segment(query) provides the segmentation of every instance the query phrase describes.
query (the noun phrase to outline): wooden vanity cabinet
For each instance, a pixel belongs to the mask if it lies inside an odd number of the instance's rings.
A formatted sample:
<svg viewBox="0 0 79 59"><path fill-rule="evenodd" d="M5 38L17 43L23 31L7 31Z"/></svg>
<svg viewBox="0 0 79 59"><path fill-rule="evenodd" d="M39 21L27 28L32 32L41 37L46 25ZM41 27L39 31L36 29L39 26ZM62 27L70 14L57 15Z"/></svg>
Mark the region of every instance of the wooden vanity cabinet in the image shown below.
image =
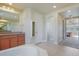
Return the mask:
<svg viewBox="0 0 79 59"><path fill-rule="evenodd" d="M0 42L0 50L8 49L10 47L9 40L8 38L4 39L1 39Z"/></svg>
<svg viewBox="0 0 79 59"><path fill-rule="evenodd" d="M25 42L25 38L24 34L19 34L17 35L8 35L0 36L0 50L2 50L14 47L21 45L23 45Z"/></svg>
<svg viewBox="0 0 79 59"><path fill-rule="evenodd" d="M19 45L25 44L25 38L24 34L22 35L18 35L17 39L19 40L17 42L18 44Z"/></svg>
<svg viewBox="0 0 79 59"><path fill-rule="evenodd" d="M10 38L9 43L10 41L10 47L14 47L18 45L17 42L17 36L12 36L14 37Z"/></svg>

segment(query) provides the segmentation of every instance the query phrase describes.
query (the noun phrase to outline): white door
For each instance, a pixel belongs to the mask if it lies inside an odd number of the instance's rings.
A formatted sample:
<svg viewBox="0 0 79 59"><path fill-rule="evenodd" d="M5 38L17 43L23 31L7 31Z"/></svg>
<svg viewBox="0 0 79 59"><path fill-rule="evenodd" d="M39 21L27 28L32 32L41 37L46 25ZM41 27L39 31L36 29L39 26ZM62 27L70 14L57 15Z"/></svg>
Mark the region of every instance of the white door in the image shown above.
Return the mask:
<svg viewBox="0 0 79 59"><path fill-rule="evenodd" d="M52 17L51 17L47 19L46 22L46 33L47 41L51 41L55 42L57 36L56 35L56 20Z"/></svg>
<svg viewBox="0 0 79 59"><path fill-rule="evenodd" d="M43 36L43 24L41 20L39 19L35 21L35 42L37 43L42 42Z"/></svg>

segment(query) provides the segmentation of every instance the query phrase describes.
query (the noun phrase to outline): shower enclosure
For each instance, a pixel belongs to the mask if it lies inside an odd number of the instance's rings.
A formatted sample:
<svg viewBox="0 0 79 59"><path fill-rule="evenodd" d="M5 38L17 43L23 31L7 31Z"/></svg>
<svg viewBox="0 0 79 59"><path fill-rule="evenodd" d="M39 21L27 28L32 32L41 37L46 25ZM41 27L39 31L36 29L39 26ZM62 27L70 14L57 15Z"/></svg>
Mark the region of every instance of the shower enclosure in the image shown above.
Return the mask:
<svg viewBox="0 0 79 59"><path fill-rule="evenodd" d="M64 33L63 31L64 35L63 44L67 46L69 46L75 48L79 48L79 7L75 8L72 8L74 9L66 10L64 13L63 11L64 23L63 29L64 27Z"/></svg>
<svg viewBox="0 0 79 59"><path fill-rule="evenodd" d="M72 18L68 18L64 20L64 27L65 27L64 31L65 32L64 35L65 33L64 37L65 35L64 39L67 40L74 41L78 40L79 36L79 17L70 17Z"/></svg>

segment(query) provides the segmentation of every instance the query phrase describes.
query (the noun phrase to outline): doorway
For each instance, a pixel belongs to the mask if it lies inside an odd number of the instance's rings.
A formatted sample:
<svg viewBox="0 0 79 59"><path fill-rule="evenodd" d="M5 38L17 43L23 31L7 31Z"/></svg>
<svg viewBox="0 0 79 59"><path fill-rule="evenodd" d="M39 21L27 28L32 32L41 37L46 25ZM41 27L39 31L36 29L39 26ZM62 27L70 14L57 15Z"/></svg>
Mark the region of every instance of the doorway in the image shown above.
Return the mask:
<svg viewBox="0 0 79 59"><path fill-rule="evenodd" d="M56 24L57 24L55 19L53 17L49 17L48 19L47 17L46 24L46 34L47 42L55 43L56 41L56 36L57 38L56 31Z"/></svg>

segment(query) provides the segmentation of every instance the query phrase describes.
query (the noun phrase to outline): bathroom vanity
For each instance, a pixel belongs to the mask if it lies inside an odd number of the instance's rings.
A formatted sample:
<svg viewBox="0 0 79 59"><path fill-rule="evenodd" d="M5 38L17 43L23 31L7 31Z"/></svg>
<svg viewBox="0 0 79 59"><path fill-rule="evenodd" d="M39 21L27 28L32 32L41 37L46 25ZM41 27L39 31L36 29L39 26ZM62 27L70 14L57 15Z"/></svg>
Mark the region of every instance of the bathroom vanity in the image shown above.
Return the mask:
<svg viewBox="0 0 79 59"><path fill-rule="evenodd" d="M21 33L13 32L4 32L0 33L0 50L2 50L14 47L25 44L25 37L24 33L19 32Z"/></svg>

